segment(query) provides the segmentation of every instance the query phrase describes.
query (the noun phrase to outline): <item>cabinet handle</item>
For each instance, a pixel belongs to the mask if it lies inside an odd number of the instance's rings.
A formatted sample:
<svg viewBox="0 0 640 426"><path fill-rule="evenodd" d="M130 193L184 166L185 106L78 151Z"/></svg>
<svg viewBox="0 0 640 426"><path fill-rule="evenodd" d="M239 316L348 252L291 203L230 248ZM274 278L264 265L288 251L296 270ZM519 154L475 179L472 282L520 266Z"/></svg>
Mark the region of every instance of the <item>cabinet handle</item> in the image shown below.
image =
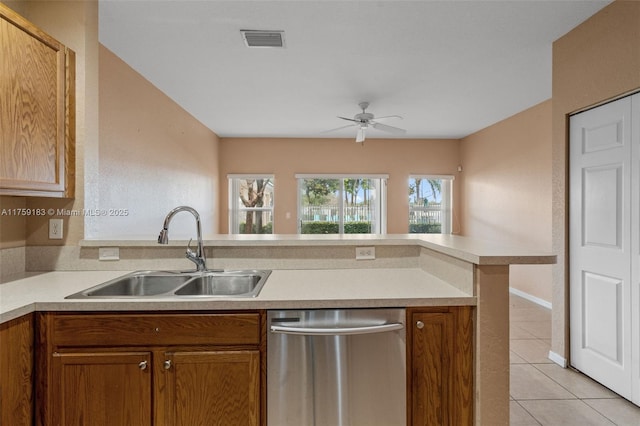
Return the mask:
<svg viewBox="0 0 640 426"><path fill-rule="evenodd" d="M165 370L169 370L171 368L172 364L171 360L165 360L164 363L164 368Z"/></svg>
<svg viewBox="0 0 640 426"><path fill-rule="evenodd" d="M145 370L147 368L148 364L149 363L145 360L146 361L141 361L138 365L140 369L141 370Z"/></svg>
<svg viewBox="0 0 640 426"><path fill-rule="evenodd" d="M416 323L416 327L419 329L423 329L424 327L424 323L421 321L417 321Z"/></svg>

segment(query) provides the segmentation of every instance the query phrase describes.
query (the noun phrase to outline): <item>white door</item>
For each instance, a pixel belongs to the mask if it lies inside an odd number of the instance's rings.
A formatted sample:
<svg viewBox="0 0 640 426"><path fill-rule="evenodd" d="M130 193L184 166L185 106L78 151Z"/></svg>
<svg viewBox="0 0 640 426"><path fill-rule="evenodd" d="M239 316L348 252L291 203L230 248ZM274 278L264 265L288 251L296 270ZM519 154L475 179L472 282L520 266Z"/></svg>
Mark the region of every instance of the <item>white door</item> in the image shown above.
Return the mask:
<svg viewBox="0 0 640 426"><path fill-rule="evenodd" d="M638 287L638 240L639 236L638 193L640 189L637 125L632 125L632 116L638 121L640 95L634 95L570 117L570 358L573 366L625 397L640 404L640 377L638 363L638 354L640 335L638 313L640 308ZM632 127L637 134L632 137ZM632 114L632 102L636 109Z"/></svg>

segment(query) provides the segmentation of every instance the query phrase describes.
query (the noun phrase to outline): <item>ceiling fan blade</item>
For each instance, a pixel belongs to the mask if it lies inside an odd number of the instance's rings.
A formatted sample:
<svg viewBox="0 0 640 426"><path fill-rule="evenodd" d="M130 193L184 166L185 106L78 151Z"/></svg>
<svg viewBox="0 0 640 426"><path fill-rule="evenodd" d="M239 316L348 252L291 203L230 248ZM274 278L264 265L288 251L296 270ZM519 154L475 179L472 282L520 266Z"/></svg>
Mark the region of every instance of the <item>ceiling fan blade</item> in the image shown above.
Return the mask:
<svg viewBox="0 0 640 426"><path fill-rule="evenodd" d="M323 133L327 133L336 131L341 130L346 128L350 128L359 125L357 124L350 124L343 126L327 130L320 132Z"/></svg>
<svg viewBox="0 0 640 426"><path fill-rule="evenodd" d="M360 121L358 120L354 120L356 119L349 118L338 116L338 118L345 120L354 122L359 123Z"/></svg>
<svg viewBox="0 0 640 426"><path fill-rule="evenodd" d="M371 126L378 130L380 130L391 133L396 134L405 134L407 130L399 128L379 123L375 122L370 122Z"/></svg>
<svg viewBox="0 0 640 426"><path fill-rule="evenodd" d="M356 138L356 142L359 143L364 142L365 138L365 128L363 127L359 127L358 130Z"/></svg>
<svg viewBox="0 0 640 426"><path fill-rule="evenodd" d="M375 117L375 120L385 119L390 118L394 118L403 119L403 117L398 115L388 115L390 116Z"/></svg>

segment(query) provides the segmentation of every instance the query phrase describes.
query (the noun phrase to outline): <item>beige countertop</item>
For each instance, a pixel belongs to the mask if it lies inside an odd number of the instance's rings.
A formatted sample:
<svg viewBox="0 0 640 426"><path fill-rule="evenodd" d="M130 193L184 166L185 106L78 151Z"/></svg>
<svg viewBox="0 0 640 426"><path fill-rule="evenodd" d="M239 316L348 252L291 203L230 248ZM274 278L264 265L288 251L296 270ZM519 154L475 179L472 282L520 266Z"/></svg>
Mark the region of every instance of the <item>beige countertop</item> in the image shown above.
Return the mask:
<svg viewBox="0 0 640 426"><path fill-rule="evenodd" d="M288 270L274 270L257 298L203 298L199 297L92 299L64 299L69 295L126 274L128 271L58 271L39 274L29 274L24 278L0 285L0 324L33 311L107 311L130 310L144 311L181 310L287 309L348 308L426 306L476 305L476 299L419 268L399 268L371 269Z"/></svg>

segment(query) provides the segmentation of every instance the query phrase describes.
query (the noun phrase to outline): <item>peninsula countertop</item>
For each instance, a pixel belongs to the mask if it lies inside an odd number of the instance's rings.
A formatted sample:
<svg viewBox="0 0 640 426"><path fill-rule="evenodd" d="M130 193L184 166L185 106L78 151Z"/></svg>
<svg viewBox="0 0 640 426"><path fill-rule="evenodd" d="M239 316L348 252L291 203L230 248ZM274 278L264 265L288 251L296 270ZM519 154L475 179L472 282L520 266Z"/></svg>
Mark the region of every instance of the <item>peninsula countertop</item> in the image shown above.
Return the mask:
<svg viewBox="0 0 640 426"><path fill-rule="evenodd" d="M0 285L0 324L35 311L122 311L205 310L273 309L365 308L390 307L476 305L476 298L460 290L419 268L372 268L363 269L273 270L260 294L256 298L208 297L161 297L78 299L64 299L69 295L126 274L128 271L58 271L35 274Z"/></svg>
<svg viewBox="0 0 640 426"><path fill-rule="evenodd" d="M366 245L385 246L416 246L432 250L460 260L478 265L541 264L556 264L556 255L538 250L520 247L515 247L496 242L448 234L389 234L383 235L361 234L348 234L344 235L334 234L263 234L259 235L221 234L211 238L204 238L204 247L265 247L350 246ZM145 239L132 239L128 237L116 238L111 239L88 239L80 241L80 247L158 247L157 241ZM189 241L181 240L171 240L167 246L185 247Z"/></svg>

